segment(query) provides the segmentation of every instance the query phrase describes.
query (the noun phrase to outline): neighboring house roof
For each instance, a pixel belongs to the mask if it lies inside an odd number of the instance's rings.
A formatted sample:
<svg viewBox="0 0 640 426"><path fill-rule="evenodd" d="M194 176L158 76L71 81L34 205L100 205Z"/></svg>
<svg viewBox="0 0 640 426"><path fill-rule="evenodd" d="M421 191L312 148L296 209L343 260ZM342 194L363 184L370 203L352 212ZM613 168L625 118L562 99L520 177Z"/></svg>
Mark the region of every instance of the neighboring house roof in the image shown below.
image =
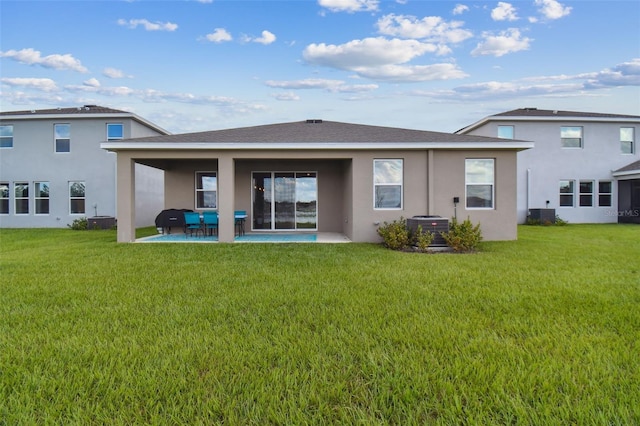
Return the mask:
<svg viewBox="0 0 640 426"><path fill-rule="evenodd" d="M98 118L102 117L125 118L130 118L165 135L170 134L169 132L141 117L133 113L121 110L114 109L97 105L84 105L80 107L57 108L36 110L4 111L0 112L0 119L9 120L27 120L37 118L52 118L57 119L68 118Z"/></svg>
<svg viewBox="0 0 640 426"><path fill-rule="evenodd" d="M592 122L596 121L609 122L640 122L640 116L605 113L583 112L555 110L546 110L534 108L521 108L496 114L486 117L479 121L457 131L454 133L461 134L465 134L491 121L547 121L551 120L568 121L588 121Z"/></svg>
<svg viewBox="0 0 640 426"><path fill-rule="evenodd" d="M426 144L454 144L457 149L467 145L471 148L498 148L507 148L506 144L512 149L525 149L533 147L532 143L488 137L472 136L426 131L318 120L305 120L296 122L273 124L231 129L129 139L114 143L103 144L103 148L116 150L121 149L152 148L163 149L212 149L299 148L391 148L419 148Z"/></svg>

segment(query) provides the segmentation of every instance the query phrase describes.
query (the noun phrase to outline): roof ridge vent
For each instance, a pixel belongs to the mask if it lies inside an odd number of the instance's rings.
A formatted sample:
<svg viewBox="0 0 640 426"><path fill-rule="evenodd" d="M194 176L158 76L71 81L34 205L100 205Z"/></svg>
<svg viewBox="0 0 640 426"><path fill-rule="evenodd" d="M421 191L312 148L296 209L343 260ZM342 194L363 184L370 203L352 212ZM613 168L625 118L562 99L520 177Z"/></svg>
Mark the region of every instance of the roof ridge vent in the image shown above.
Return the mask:
<svg viewBox="0 0 640 426"><path fill-rule="evenodd" d="M321 119L307 119L306 122L308 124L319 124L323 122L323 120Z"/></svg>

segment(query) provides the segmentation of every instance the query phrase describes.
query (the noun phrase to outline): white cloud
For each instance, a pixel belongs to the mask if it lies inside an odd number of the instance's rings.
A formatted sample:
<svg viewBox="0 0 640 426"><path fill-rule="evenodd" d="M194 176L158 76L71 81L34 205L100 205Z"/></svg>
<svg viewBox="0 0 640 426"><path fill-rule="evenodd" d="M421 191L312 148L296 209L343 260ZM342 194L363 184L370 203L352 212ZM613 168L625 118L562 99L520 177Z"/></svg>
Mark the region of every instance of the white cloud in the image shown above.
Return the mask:
<svg viewBox="0 0 640 426"><path fill-rule="evenodd" d="M1 78L0 81L4 84L15 87L19 87L38 90L40 91L49 92L57 91L58 87L54 81L48 78Z"/></svg>
<svg viewBox="0 0 640 426"><path fill-rule="evenodd" d="M469 7L465 5L461 4L457 4L454 8L452 12L455 15L463 14L464 13L468 11L469 11Z"/></svg>
<svg viewBox="0 0 640 426"><path fill-rule="evenodd" d="M413 16L389 14L380 18L376 24L378 31L382 34L396 37L411 38L443 43L459 43L473 36L471 31L461 28L465 24L460 21L446 22L443 18L436 16L429 16L419 19Z"/></svg>
<svg viewBox="0 0 640 426"><path fill-rule="evenodd" d="M640 86L640 58L635 58L628 62L622 63L617 65L611 69L606 69L596 73L588 74L585 86L591 88L613 87L632 86Z"/></svg>
<svg viewBox="0 0 640 426"><path fill-rule="evenodd" d="M300 100L300 98L296 93L292 92L281 92L283 93L279 93L271 94L270 96L277 100L284 101L296 101Z"/></svg>
<svg viewBox="0 0 640 426"><path fill-rule="evenodd" d="M514 21L519 19L517 16L516 9L510 3L502 2L498 2L498 6L492 10L491 15L492 19L496 21Z"/></svg>
<svg viewBox="0 0 640 426"><path fill-rule="evenodd" d="M106 77L115 79L116 78L122 78L127 77L131 78L131 76L127 76L124 72L120 70L115 68L107 67L102 72L102 74Z"/></svg>
<svg viewBox="0 0 640 426"><path fill-rule="evenodd" d="M466 77L466 75L454 65L448 64L416 65L417 66L402 65L426 53L438 53L444 50L439 46L414 40L388 39L380 37L352 41L342 45L311 44L304 49L303 56L307 63L355 72L362 77L381 80L414 82L415 81L441 80Z"/></svg>
<svg viewBox="0 0 640 426"><path fill-rule="evenodd" d="M253 38L246 36L243 39L243 41L248 42L253 42L268 45L276 41L276 36L272 33L266 30L265 30L261 32L261 37L255 38Z"/></svg>
<svg viewBox="0 0 640 426"><path fill-rule="evenodd" d="M101 85L99 81L95 78L91 78L87 80L82 83L86 86L93 87L100 87Z"/></svg>
<svg viewBox="0 0 640 426"><path fill-rule="evenodd" d="M265 82L266 85L273 88L292 89L318 89L333 90L339 86L344 85L344 81L340 80L316 79L304 79L302 80L295 80L285 81L269 80Z"/></svg>
<svg viewBox="0 0 640 426"><path fill-rule="evenodd" d="M178 25L174 23L168 22L151 22L146 19L132 19L128 20L120 19L116 22L121 26L125 26L129 28L134 29L139 26L143 26L145 30L150 31L168 31L172 32L178 29Z"/></svg>
<svg viewBox="0 0 640 426"><path fill-rule="evenodd" d="M219 43L230 41L233 39L230 33L229 33L223 28L215 28L214 32L206 35L204 38L210 42Z"/></svg>
<svg viewBox="0 0 640 426"><path fill-rule="evenodd" d="M46 68L61 70L70 70L82 73L87 73L88 69L81 64L80 60L76 59L70 54L54 54L42 57L40 51L37 51L32 48L26 48L18 51L12 50L0 52L0 57L4 57L12 59L24 64L33 65L39 65Z"/></svg>
<svg viewBox="0 0 640 426"><path fill-rule="evenodd" d="M415 40L388 39L381 37L350 41L341 45L334 45L322 43L308 45L303 52L303 59L312 64L326 66L346 70L354 70L355 68L370 67L392 64L405 63L428 52L436 52L439 48L433 44L425 43Z"/></svg>
<svg viewBox="0 0 640 426"><path fill-rule="evenodd" d="M318 0L318 4L322 7L326 8L333 12L347 12L374 11L378 11L379 0Z"/></svg>
<svg viewBox="0 0 640 426"><path fill-rule="evenodd" d="M482 36L484 41L479 43L475 49L471 53L473 56L488 55L499 57L507 54L529 49L530 44L533 40L526 37L522 37L519 30L514 28L513 28L500 32L497 36L489 32L484 32Z"/></svg>
<svg viewBox="0 0 640 426"><path fill-rule="evenodd" d="M553 20L561 18L570 14L572 8L567 6L562 5L561 3L556 0L535 0L535 4L539 7L539 11L543 14L545 18Z"/></svg>

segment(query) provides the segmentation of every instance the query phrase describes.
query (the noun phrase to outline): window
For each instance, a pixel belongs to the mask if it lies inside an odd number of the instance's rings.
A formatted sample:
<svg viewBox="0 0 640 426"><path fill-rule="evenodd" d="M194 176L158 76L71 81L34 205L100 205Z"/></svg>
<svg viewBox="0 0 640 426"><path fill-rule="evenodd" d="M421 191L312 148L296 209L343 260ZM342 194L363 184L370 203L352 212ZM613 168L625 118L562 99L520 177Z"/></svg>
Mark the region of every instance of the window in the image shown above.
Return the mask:
<svg viewBox="0 0 640 426"><path fill-rule="evenodd" d="M196 172L196 209L217 209L217 177L216 172Z"/></svg>
<svg viewBox="0 0 640 426"><path fill-rule="evenodd" d="M14 182L15 208L15 214L29 214L29 184L26 182Z"/></svg>
<svg viewBox="0 0 640 426"><path fill-rule="evenodd" d="M574 207L574 180L561 180L559 183L559 191L560 195L559 200L559 205L562 207Z"/></svg>
<svg viewBox="0 0 640 426"><path fill-rule="evenodd" d="M598 186L598 205L601 207L612 207L612 181L599 181Z"/></svg>
<svg viewBox="0 0 640 426"><path fill-rule="evenodd" d="M561 144L563 148L582 148L583 144L583 127L561 127Z"/></svg>
<svg viewBox="0 0 640 426"><path fill-rule="evenodd" d="M35 196L35 214L49 214L49 182L34 182Z"/></svg>
<svg viewBox="0 0 640 426"><path fill-rule="evenodd" d="M465 164L466 208L475 208L490 209L494 207L494 191L495 159L466 159Z"/></svg>
<svg viewBox="0 0 640 426"><path fill-rule="evenodd" d="M634 143L634 128L630 127L624 127L620 128L620 132L621 150L623 154L634 154L635 150Z"/></svg>
<svg viewBox="0 0 640 426"><path fill-rule="evenodd" d="M13 125L0 125L0 148L13 148Z"/></svg>
<svg viewBox="0 0 640 426"><path fill-rule="evenodd" d="M55 153L66 153L70 152L70 124L55 124L54 127L55 149Z"/></svg>
<svg viewBox="0 0 640 426"><path fill-rule="evenodd" d="M73 181L69 183L70 214L85 214L85 202L86 190L85 183L80 181Z"/></svg>
<svg viewBox="0 0 640 426"><path fill-rule="evenodd" d="M107 140L110 141L119 140L123 139L124 135L123 123L108 123L107 126Z"/></svg>
<svg viewBox="0 0 640 426"><path fill-rule="evenodd" d="M580 195L579 196L579 203L580 207L593 207L593 203L594 181L580 181L579 188Z"/></svg>
<svg viewBox="0 0 640 426"><path fill-rule="evenodd" d="M8 182L0 182L0 214L9 214L9 195L10 191Z"/></svg>
<svg viewBox="0 0 640 426"><path fill-rule="evenodd" d="M508 125L499 125L498 128L498 138L507 139L514 139L514 126Z"/></svg>
<svg viewBox="0 0 640 426"><path fill-rule="evenodd" d="M374 209L402 209L403 201L403 159L376 159L374 162Z"/></svg>

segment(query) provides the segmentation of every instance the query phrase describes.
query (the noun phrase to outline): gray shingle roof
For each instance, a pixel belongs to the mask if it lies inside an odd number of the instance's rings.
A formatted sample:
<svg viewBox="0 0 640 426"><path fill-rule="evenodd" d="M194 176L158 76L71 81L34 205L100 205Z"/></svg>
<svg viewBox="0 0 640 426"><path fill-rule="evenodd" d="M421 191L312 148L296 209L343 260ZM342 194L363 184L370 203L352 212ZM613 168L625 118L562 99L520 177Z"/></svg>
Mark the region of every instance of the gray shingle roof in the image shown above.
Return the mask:
<svg viewBox="0 0 640 426"><path fill-rule="evenodd" d="M514 117L570 117L593 118L632 118L640 119L640 116L630 115L625 115L605 113L582 112L555 110L545 110L534 108L521 108L493 115L491 117L501 117L505 116Z"/></svg>
<svg viewBox="0 0 640 426"><path fill-rule="evenodd" d="M640 170L640 160L634 162L615 171L614 173L621 172L633 171Z"/></svg>
<svg viewBox="0 0 640 426"><path fill-rule="evenodd" d="M80 115L85 114L132 114L129 112L110 108L96 105L85 105L78 107L56 108L49 109L13 111L0 112L0 117L20 115L67 115L76 114Z"/></svg>
<svg viewBox="0 0 640 426"><path fill-rule="evenodd" d="M122 142L189 143L203 142L209 143L333 143L412 142L505 142L503 139L416 130L318 120L308 120L296 122L262 125L248 127L192 133L178 134L130 139Z"/></svg>

